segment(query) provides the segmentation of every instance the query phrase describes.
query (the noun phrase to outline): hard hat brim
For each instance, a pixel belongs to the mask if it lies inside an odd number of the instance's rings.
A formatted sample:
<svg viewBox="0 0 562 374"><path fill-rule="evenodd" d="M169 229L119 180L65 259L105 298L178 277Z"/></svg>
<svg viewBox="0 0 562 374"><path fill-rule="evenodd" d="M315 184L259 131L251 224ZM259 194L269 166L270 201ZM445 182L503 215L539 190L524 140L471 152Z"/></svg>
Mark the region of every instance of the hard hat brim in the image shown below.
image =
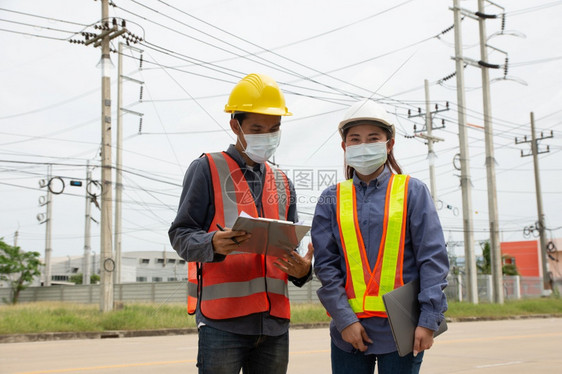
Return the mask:
<svg viewBox="0 0 562 374"><path fill-rule="evenodd" d="M287 107L283 110L279 108L251 108L249 107L245 108L241 108L238 106L231 106L226 103L224 110L227 113L255 113L267 115L278 116L292 116L292 113L287 110Z"/></svg>
<svg viewBox="0 0 562 374"><path fill-rule="evenodd" d="M349 128L362 124L366 124L366 123L374 125L382 128L390 132L392 138L396 137L395 136L395 130L394 125L384 120L379 118L367 117L356 117L358 118L353 118L342 121L339 124L338 129L343 140L344 140L344 131Z"/></svg>

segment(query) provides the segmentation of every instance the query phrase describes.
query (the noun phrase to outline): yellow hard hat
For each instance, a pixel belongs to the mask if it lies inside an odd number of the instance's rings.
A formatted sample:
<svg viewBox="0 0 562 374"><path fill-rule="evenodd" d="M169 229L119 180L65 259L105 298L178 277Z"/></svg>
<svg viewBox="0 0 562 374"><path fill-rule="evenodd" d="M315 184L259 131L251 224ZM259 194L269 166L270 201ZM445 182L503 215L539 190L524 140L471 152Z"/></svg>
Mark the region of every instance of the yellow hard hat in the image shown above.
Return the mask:
<svg viewBox="0 0 562 374"><path fill-rule="evenodd" d="M275 80L268 76L263 74L249 74L240 81L233 89L229 97L228 103L225 106L225 112L229 113L242 112L258 113L267 115L288 116L292 115L285 105L285 99Z"/></svg>

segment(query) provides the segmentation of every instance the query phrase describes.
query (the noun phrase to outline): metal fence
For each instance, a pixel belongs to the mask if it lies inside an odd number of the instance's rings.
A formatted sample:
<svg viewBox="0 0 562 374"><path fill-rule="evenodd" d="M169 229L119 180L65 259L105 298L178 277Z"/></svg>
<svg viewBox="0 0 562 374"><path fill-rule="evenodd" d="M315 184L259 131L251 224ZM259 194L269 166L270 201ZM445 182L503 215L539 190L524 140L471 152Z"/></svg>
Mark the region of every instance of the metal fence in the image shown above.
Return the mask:
<svg viewBox="0 0 562 374"><path fill-rule="evenodd" d="M175 282L135 283L127 283L114 285L114 301L123 303L140 302L163 304L170 303L186 303L187 287L187 281L179 281ZM19 298L18 303L45 301L57 301L90 304L98 304L100 300L100 285L53 285L48 287L30 287L21 292ZM310 303L319 302L315 290L320 286L320 282L315 278L300 288L289 283L289 295L292 302L297 303ZM10 298L11 291L7 288L0 288L0 299L2 303L7 303Z"/></svg>
<svg viewBox="0 0 562 374"><path fill-rule="evenodd" d="M187 287L187 282L183 281L175 282L135 283L129 283L114 285L114 301L123 303L140 302L163 304L170 303L186 303ZM43 301L57 301L90 304L100 304L100 285L53 285L49 287L30 287L21 292L19 299L19 303ZM505 276L503 280L503 291L505 300L524 298L540 297L542 293L542 277L533 277ZM314 277L312 281L299 288L289 283L289 295L292 303L315 303L319 302L315 291L321 286L319 280ZM467 300L466 280L460 276L450 276L448 280L449 284L445 291L449 301ZM492 277L488 275L480 275L477 282L478 286L478 297L481 302L493 301ZM0 288L0 299L2 303L7 303L10 298L10 288Z"/></svg>

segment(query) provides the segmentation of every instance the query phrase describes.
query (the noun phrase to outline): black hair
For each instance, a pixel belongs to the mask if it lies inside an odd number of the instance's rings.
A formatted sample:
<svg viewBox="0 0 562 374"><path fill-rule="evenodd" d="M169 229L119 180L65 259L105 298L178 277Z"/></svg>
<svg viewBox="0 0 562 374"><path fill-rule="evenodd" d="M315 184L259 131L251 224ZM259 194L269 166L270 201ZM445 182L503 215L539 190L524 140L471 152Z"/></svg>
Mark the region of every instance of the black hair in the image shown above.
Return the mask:
<svg viewBox="0 0 562 374"><path fill-rule="evenodd" d="M235 112L231 114L231 119L236 119L240 125L241 125L243 121L247 116L247 112Z"/></svg>

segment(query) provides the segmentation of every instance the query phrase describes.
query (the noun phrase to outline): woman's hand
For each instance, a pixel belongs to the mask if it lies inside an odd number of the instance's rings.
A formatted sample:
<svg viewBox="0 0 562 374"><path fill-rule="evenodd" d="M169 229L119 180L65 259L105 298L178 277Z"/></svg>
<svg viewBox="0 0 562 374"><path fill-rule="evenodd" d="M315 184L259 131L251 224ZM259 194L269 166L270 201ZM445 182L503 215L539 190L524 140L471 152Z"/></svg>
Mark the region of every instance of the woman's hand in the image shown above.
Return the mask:
<svg viewBox="0 0 562 374"><path fill-rule="evenodd" d="M373 343L367 334L364 328L360 322L355 322L343 329L341 333L343 340L349 343L356 349L364 353L367 349L367 344L371 344Z"/></svg>
<svg viewBox="0 0 562 374"><path fill-rule="evenodd" d="M429 329L424 327L418 326L415 330L414 344L413 348L413 352L414 358L418 353L430 348L433 344L433 338L434 332Z"/></svg>

